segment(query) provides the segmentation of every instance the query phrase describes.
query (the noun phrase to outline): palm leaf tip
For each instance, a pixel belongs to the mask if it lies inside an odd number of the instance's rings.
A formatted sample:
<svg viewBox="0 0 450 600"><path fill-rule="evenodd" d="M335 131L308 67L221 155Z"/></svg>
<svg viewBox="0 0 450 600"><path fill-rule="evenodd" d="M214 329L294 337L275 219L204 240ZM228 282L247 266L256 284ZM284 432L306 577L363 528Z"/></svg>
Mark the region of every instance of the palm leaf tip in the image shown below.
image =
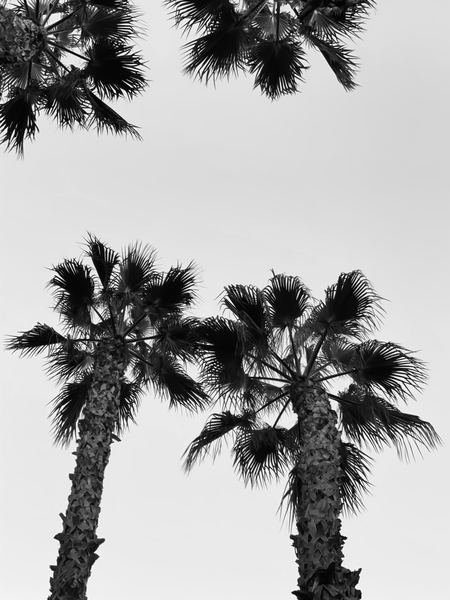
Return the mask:
<svg viewBox="0 0 450 600"><path fill-rule="evenodd" d="M6 143L8 150L15 150L19 156L23 156L24 143L26 139L34 139L35 135L39 130L37 126L37 116L40 106L42 90L29 86L26 88L16 88L7 101L0 105L0 134L4 134L0 139L0 143Z"/></svg>
<svg viewBox="0 0 450 600"><path fill-rule="evenodd" d="M245 29L245 23L231 4L220 11L209 28L207 34L185 45L184 50L184 68L185 72L206 82L213 81L235 74L244 67L244 56L249 44L249 36Z"/></svg>
<svg viewBox="0 0 450 600"><path fill-rule="evenodd" d="M264 40L259 42L250 50L248 61L250 72L255 74L255 81L254 88L259 87L263 93L273 100L278 99L281 95L293 94L298 91L299 83L303 81L303 73L307 67L304 59L305 55L300 45L286 38L281 40Z"/></svg>
<svg viewBox="0 0 450 600"><path fill-rule="evenodd" d="M231 4L226 0L165 0L165 4L169 9L171 18L173 18L177 27L182 26L187 33L192 27L203 28L216 16L221 8Z"/></svg>
<svg viewBox="0 0 450 600"><path fill-rule="evenodd" d="M87 244L87 254L91 259L97 272L99 278L104 289L107 288L112 274L115 268L120 263L119 255L104 244L94 236L88 233Z"/></svg>
<svg viewBox="0 0 450 600"><path fill-rule="evenodd" d="M18 336L11 336L7 338L6 349L13 352L19 352L23 356L32 356L40 353L52 346L59 344L63 344L67 342L67 338L63 336L51 327L47 325L38 323L30 330L22 333Z"/></svg>
<svg viewBox="0 0 450 600"><path fill-rule="evenodd" d="M216 413L211 415L201 432L188 447L183 456L186 457L183 467L185 471L190 471L196 462L201 462L209 453L214 460L220 451L223 439L228 434L237 428L252 428L254 417L252 413L232 414L229 410L222 413Z"/></svg>

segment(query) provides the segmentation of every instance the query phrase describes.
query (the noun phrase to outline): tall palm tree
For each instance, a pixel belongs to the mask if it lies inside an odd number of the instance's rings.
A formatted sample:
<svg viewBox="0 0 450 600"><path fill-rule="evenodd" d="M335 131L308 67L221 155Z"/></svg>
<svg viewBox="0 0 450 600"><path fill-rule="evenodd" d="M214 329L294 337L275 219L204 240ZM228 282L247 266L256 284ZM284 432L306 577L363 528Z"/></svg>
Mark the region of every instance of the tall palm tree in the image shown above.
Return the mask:
<svg viewBox="0 0 450 600"><path fill-rule="evenodd" d="M341 513L343 509L356 511L362 504L362 494L368 489L371 458L361 449L365 444L379 450L384 446L394 446L400 455L408 457L416 447L433 448L441 441L432 426L415 415L402 412L397 405L398 400L406 401L422 388L426 374L423 364L408 351L397 344L370 339L382 313L380 299L360 271L340 274L337 283L326 289L324 301L315 301L299 278L275 274L263 290L252 286L234 285L226 288L222 303L231 317L208 318L202 326L203 345L201 361L202 378L208 391L222 403L222 411L212 415L199 435L186 450L186 470L211 452L215 456L227 435L234 439L231 451L235 468L247 484L258 485L279 478L290 470L284 500L298 531L291 536L296 553L299 574L298 589L293 593L301 600L356 600L362 596L356 588L360 571L351 571L342 565L344 538L341 534ZM335 389L341 380L344 387Z"/></svg>
<svg viewBox="0 0 450 600"><path fill-rule="evenodd" d="M130 99L142 92L146 85L141 54L132 45L137 32L138 14L128 0L20 0L8 7L0 0L0 142L22 154L25 139L33 139L38 130L37 117L42 111L56 119L58 126L73 129L76 125L86 128L94 126L100 131L104 130L118 134L129 134L136 138L140 137L136 129L109 106L108 101L123 97Z"/></svg>
<svg viewBox="0 0 450 600"><path fill-rule="evenodd" d="M352 90L355 86L355 73L357 69L357 60L348 47L348 41L359 36L363 28L363 24L374 4L374 0L165 0L176 23L188 32L195 27L198 37L185 45L185 72L207 82L236 74L241 70L255 75L254 86L271 99L298 92L307 67L306 49L312 48L320 52L345 90Z"/></svg>
<svg viewBox="0 0 450 600"><path fill-rule="evenodd" d="M93 236L89 236L85 255L91 260L93 268L78 260L65 260L53 268L55 275L49 282L54 294L54 307L61 319L62 332L41 323L9 340L7 347L26 356L47 352L48 373L58 379L63 385L52 410L54 435L57 442L67 444L74 436L78 425L75 472L70 476L72 483L66 514L62 515L63 531L54 537L60 542L58 559L50 581L50 600L85 599L87 583L93 563L98 557L95 551L104 540L96 536L105 470L109 459L112 443L135 416L143 390L152 385L159 393L168 397L170 406L194 410L204 407L206 398L200 387L187 373L183 365L193 360L196 353L196 320L185 314L196 298L194 265L173 267L165 274L155 270L155 254L152 249L135 244L131 246L120 256Z"/></svg>

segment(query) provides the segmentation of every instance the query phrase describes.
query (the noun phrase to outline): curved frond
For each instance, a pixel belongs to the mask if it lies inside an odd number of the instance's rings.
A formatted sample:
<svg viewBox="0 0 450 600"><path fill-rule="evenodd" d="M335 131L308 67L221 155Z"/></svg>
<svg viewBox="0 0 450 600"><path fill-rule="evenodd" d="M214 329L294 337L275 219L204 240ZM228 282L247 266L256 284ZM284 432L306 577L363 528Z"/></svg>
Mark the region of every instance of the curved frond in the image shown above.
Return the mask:
<svg viewBox="0 0 450 600"><path fill-rule="evenodd" d="M148 364L149 368L148 373L149 377L148 382L155 386L160 394L169 398L169 408L180 407L192 411L203 409L208 405L209 399L198 383L186 373L176 361L168 355L152 353L149 357Z"/></svg>
<svg viewBox="0 0 450 600"><path fill-rule="evenodd" d="M339 277L337 283L327 288L325 301L320 303L312 313L311 321L317 323L321 332L325 328L333 333L353 336L357 338L364 337L378 325L381 311L380 298L375 292L371 284L360 271L354 271L347 273L342 273Z"/></svg>
<svg viewBox="0 0 450 600"><path fill-rule="evenodd" d="M245 429L239 430L232 450L233 458L233 464L237 471L242 477L246 485L249 483L253 486L265 486L273 479L278 480L286 471L292 459L289 448L286 444L286 438L289 432L285 428L265 426L261 429Z"/></svg>
<svg viewBox="0 0 450 600"><path fill-rule="evenodd" d="M304 315L309 308L310 296L310 292L298 277L292 277L281 274L274 275L266 288L264 288L263 293L269 308L272 326L276 328L283 329L287 327L293 328Z"/></svg>
<svg viewBox="0 0 450 600"><path fill-rule="evenodd" d="M435 449L441 442L440 438L430 423L424 421L415 415L404 413L384 399L366 393L352 384L347 391L340 394L339 410L341 423L346 436L360 445L364 444L369 445L377 451L381 451L384 446L394 446L399 456L407 460L414 455L415 450L421 453L422 448Z"/></svg>
<svg viewBox="0 0 450 600"><path fill-rule="evenodd" d="M103 289L104 291L108 288L113 271L120 261L119 255L97 239L94 235L88 234L87 244L88 248L86 253L91 259L95 268Z"/></svg>
<svg viewBox="0 0 450 600"><path fill-rule="evenodd" d="M297 92L300 84L303 80L303 73L308 68L305 59L305 54L298 41L288 38L282 39L262 39L252 46L248 56L248 62L250 73L255 74L254 88L259 87L262 93L274 100L283 95L293 94Z"/></svg>
<svg viewBox="0 0 450 600"><path fill-rule="evenodd" d="M88 392L92 381L92 373L87 373L79 380L65 384L58 396L51 402L54 406L50 414L52 421L52 428L55 444L59 445L66 446L75 438L76 434L77 424L80 417L88 396Z"/></svg>
<svg viewBox="0 0 450 600"><path fill-rule="evenodd" d="M225 288L225 293L222 300L223 305L241 322L244 327L246 342L261 351L267 350L267 339L268 321L262 293L259 289L253 286L232 285Z"/></svg>
<svg viewBox="0 0 450 600"><path fill-rule="evenodd" d="M220 9L214 19L208 26L208 33L186 44L184 48L184 69L186 73L193 75L206 82L212 81L235 74L244 67L244 56L249 44L249 35L246 30L244 21L240 17L231 3Z"/></svg>
<svg viewBox="0 0 450 600"><path fill-rule="evenodd" d="M125 95L130 99L144 90L146 83L142 68L143 62L141 57L129 47L118 41L107 39L99 39L94 42L86 53L88 61L83 70L84 77L90 79L98 93L110 99L114 99Z"/></svg>
<svg viewBox="0 0 450 600"><path fill-rule="evenodd" d="M117 425L117 431L119 435L129 428L130 423L136 423L135 418L139 408L143 391L138 382L126 380L128 379L124 379L121 384L119 411L119 417Z"/></svg>
<svg viewBox="0 0 450 600"><path fill-rule="evenodd" d="M343 503L343 510L350 514L356 514L365 508L363 499L366 494L370 492L371 485L368 478L371 473L371 467L373 460L364 452L354 445L348 442L341 442L340 450L342 474L341 483L341 492Z"/></svg>
<svg viewBox="0 0 450 600"><path fill-rule="evenodd" d="M20 352L20 356L33 356L39 354L55 345L65 344L68 340L51 327L45 324L38 323L30 330L23 332L18 336L9 336L6 345L6 349L15 352Z"/></svg>
<svg viewBox="0 0 450 600"><path fill-rule="evenodd" d="M60 381L65 381L71 378L78 378L83 372L92 370L94 362L92 350L87 348L85 343L69 338L65 343L53 348L47 360L47 366L46 371L49 376L55 378Z"/></svg>
<svg viewBox="0 0 450 600"><path fill-rule="evenodd" d="M23 146L26 139L34 139L35 135L38 131L36 118L39 111L39 105L41 98L42 91L36 87L29 86L25 88L16 88L10 98L0 105L0 135L1 133L0 143L6 143L8 150L13 150L17 151L19 155L23 155Z"/></svg>
<svg viewBox="0 0 450 600"><path fill-rule="evenodd" d="M128 296L142 292L149 283L156 275L155 269L156 253L154 249L149 246L143 246L140 244L134 244L129 247L122 257L119 272L114 281L114 286L116 287L118 294L128 297Z"/></svg>
<svg viewBox="0 0 450 600"><path fill-rule="evenodd" d="M227 410L225 412L212 414L207 421L204 427L200 433L191 443L183 455L185 459L183 467L186 471L190 471L196 462L200 462L204 459L206 455L211 455L214 460L221 449L221 445L224 437L237 428L252 429L255 423L254 414L249 412L241 414L233 414Z"/></svg>
<svg viewBox="0 0 450 600"><path fill-rule="evenodd" d="M198 332L200 325L200 320L193 318L189 318L181 319L177 317L173 317L158 321L157 329L153 337L154 343L160 353L167 353L177 357L185 361L192 361L198 350L198 346L201 339Z"/></svg>
<svg viewBox="0 0 450 600"><path fill-rule="evenodd" d="M228 7L230 10L233 6L229 0L165 0L164 4L169 8L169 15L174 19L176 27L181 26L188 33L194 25L198 28L204 28L217 16L221 9Z"/></svg>
<svg viewBox="0 0 450 600"><path fill-rule="evenodd" d="M196 267L194 263L190 263L185 269L180 266L173 267L165 274L157 274L146 288L142 299L144 308L151 319L164 317L169 314L179 314L184 308L189 307L194 303L197 297L196 290L197 278Z"/></svg>
<svg viewBox="0 0 450 600"><path fill-rule="evenodd" d="M49 282L48 287L53 288L53 293L55 300L55 309L65 320L68 325L72 327L77 326L84 328L90 327L91 323L91 317L90 310L95 301L95 285L89 268L76 260L71 259L67 259L52 269L56 274Z"/></svg>
<svg viewBox="0 0 450 600"><path fill-rule="evenodd" d="M237 324L230 320L219 317L205 319L203 323L199 328L199 333L203 341L202 346L202 372L206 385L211 388L223 387L232 390L241 389L245 382L245 374L243 368L244 347L241 333Z"/></svg>
<svg viewBox="0 0 450 600"><path fill-rule="evenodd" d="M410 397L422 389L427 379L425 366L423 362L413 357L411 352L392 342L380 342L376 340L370 340L355 347L355 351L352 363L353 370L350 374L357 384L364 386L373 391L377 390L382 391L392 396L397 396L403 399Z"/></svg>
<svg viewBox="0 0 450 600"><path fill-rule="evenodd" d="M129 123L89 89L85 87L86 97L90 105L91 113L87 126L95 126L100 133L104 131L118 135L119 134L128 134L132 137L138 140L142 139L136 127Z"/></svg>

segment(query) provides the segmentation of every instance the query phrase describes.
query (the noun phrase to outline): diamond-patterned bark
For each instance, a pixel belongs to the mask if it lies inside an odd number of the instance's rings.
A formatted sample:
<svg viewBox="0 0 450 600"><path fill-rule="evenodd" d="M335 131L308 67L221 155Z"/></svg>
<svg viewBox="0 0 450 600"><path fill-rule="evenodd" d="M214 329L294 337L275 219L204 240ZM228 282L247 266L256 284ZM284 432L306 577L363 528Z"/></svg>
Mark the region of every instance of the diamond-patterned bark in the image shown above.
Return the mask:
<svg viewBox="0 0 450 600"><path fill-rule="evenodd" d="M337 417L331 406L326 393L321 388L305 387L296 390L293 399L293 406L298 415L301 431L301 454L297 467L301 488L296 518L297 535L291 536L296 551L299 576L299 590L292 593L302 600L359 600L362 594L355 587L359 579L359 571L351 571L342 566L344 538L341 534L341 525L340 518L342 505L339 482L341 477L340 456L340 433L337 428Z"/></svg>
<svg viewBox="0 0 450 600"><path fill-rule="evenodd" d="M7 9L0 4L0 62L9 63L19 63L28 61L38 54L41 50L45 41L46 33L46 29L34 23L29 19L20 17L11 10Z"/></svg>
<svg viewBox="0 0 450 600"><path fill-rule="evenodd" d="M109 460L111 445L118 417L121 381L125 368L125 363L121 344L110 340L105 340L97 345L93 379L82 418L79 424L79 437L77 441L75 472L68 477L72 480L72 488L68 501L68 507L65 515L60 515L63 522L63 531L55 536L60 543L57 565L50 568L55 572L50 580L50 600L86 600L86 588L92 565L98 557L95 552L104 539L98 538L96 532L98 523L105 470Z"/></svg>

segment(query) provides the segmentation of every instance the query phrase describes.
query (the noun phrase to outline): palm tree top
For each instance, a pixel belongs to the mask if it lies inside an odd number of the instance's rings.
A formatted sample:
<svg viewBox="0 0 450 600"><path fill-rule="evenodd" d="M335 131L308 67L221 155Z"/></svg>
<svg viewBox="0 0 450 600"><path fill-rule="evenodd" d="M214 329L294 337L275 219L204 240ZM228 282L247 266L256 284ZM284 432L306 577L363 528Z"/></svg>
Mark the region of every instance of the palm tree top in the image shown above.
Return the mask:
<svg viewBox="0 0 450 600"><path fill-rule="evenodd" d="M371 0L267 0L166 0L166 4L175 23L189 33L193 28L198 36L185 45L185 72L207 82L243 72L248 72L254 76L254 87L273 100L283 95L297 93L308 68L306 50L312 48L320 52L342 86L347 90L354 90L357 60L348 47L349 40L358 37L374 4Z"/></svg>
<svg viewBox="0 0 450 600"><path fill-rule="evenodd" d="M356 510L362 507L362 495L369 487L370 459L361 448L367 446L378 451L385 446L394 446L401 457L409 458L422 448L434 449L441 441L431 424L399 409L399 402L407 403L423 389L427 376L425 365L414 353L393 342L385 342L372 338L383 317L382 299L360 270L339 275L337 282L326 289L323 300L314 300L310 291L298 277L274 274L264 289L255 286L233 285L226 287L221 301L227 315L207 319L202 325L201 374L203 384L222 409L210 417L202 431L185 452L185 468L189 469L208 454L216 455L224 438L233 437L232 451L234 466L247 483L264 486L272 477L277 479L295 464L301 437L294 405L309 388L324 390L335 405L344 439L341 450L344 471L343 496L347 510ZM288 496L295 489L291 481Z"/></svg>
<svg viewBox="0 0 450 600"><path fill-rule="evenodd" d="M207 399L199 384L187 374L186 365L194 360L198 350L198 320L185 312L194 306L197 295L196 289L197 271L195 264L191 263L186 267L178 265L163 273L155 267L157 256L153 247L132 244L120 255L90 234L85 245L84 257L90 264L82 260L66 259L52 268L54 275L47 286L53 291L54 309L60 318L61 332L46 324L38 323L31 329L8 339L7 348L24 356L38 355L46 351L47 374L62 384L62 390L55 399L52 413L55 438L58 443L68 443L74 434L90 385L97 347L100 343L117 343L123 348L127 366L126 377L122 383L119 430L125 428L134 419L143 390L150 385L163 396L168 396L170 406L196 410L205 406Z"/></svg>
<svg viewBox="0 0 450 600"><path fill-rule="evenodd" d="M134 46L135 37L140 35L139 24L140 15L129 0L19 0L9 6L0 1L0 142L22 155L25 140L34 138L38 131L37 118L42 111L55 119L59 127L72 129L76 126L87 128L94 126L97 130L140 137L137 129L112 109L108 102L121 97L132 98L143 91L147 84L144 72L144 62L140 53Z"/></svg>

